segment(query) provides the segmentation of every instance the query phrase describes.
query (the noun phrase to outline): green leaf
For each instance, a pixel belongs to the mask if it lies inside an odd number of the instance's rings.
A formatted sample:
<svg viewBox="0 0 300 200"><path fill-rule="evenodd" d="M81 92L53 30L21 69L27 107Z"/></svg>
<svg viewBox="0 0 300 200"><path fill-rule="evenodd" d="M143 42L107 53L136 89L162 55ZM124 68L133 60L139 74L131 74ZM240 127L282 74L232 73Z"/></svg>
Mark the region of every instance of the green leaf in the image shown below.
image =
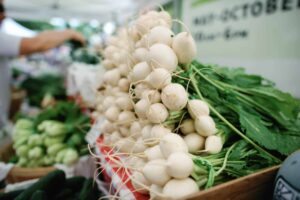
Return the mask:
<svg viewBox="0 0 300 200"><path fill-rule="evenodd" d="M261 123L261 119L259 116L252 114L249 112L247 112L239 107L236 106L238 112L241 125L242 129L244 129L246 133L246 135L259 144L266 148L270 150L274 150L282 154L287 155L291 154L292 153L300 148L300 136L295 136L287 134L283 133L285 132L279 133L273 132L267 128Z"/></svg>

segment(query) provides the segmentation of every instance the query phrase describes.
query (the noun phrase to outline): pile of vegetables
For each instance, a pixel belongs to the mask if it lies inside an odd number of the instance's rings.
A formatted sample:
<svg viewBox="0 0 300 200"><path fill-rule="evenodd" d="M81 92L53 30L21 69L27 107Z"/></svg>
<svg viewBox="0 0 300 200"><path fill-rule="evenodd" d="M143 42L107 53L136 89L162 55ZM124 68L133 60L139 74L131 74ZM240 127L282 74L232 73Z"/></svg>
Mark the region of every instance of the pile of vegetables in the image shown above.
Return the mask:
<svg viewBox="0 0 300 200"><path fill-rule="evenodd" d="M252 173L264 168L278 164L289 154L300 148L300 120L299 116L300 106L299 101L288 94L280 91L275 88L273 83L259 76L246 74L243 69L231 69L201 64L193 60L197 52L195 42L190 33L186 31L174 34L171 29L173 20L166 11L150 11L138 17L129 27L119 29L116 36L110 38L104 52L104 59L102 63L107 70L103 76L104 83L99 89L97 97L97 109L92 115L96 118L102 116L106 118L102 125L101 129L104 139L103 145L113 147L114 155L106 155L126 171L136 191L146 194L150 193L151 199L160 199L164 198L179 199L203 189ZM127 159L119 160L114 157L121 155L127 155Z"/></svg>
<svg viewBox="0 0 300 200"><path fill-rule="evenodd" d="M62 163L66 165L72 165L78 160L80 155L84 155L88 153L85 139L85 135L88 129L89 118L81 113L80 108L73 103L69 102L59 102L54 107L50 107L44 110L34 119L29 119L23 118L18 120L15 125L13 136L13 147L16 153L17 159L17 165L23 167L29 167L50 166L56 163Z"/></svg>
<svg viewBox="0 0 300 200"><path fill-rule="evenodd" d="M63 76L51 74L45 74L35 77L29 77L24 80L20 85L20 88L25 90L26 91L29 104L32 106L40 107L47 104L46 102L43 103L44 98L49 100L45 101L49 101L53 98L57 100L65 100L66 98L66 92L64 86L64 80Z"/></svg>
<svg viewBox="0 0 300 200"><path fill-rule="evenodd" d="M60 170L56 170L52 172L41 178L35 183L28 188L24 190L19 190L6 193L0 193L0 199L3 200L60 200L64 199L73 200L97 200L99 197L104 195L98 190L97 185L94 184L92 178L87 179L83 177L77 176L70 178L66 179L64 172Z"/></svg>

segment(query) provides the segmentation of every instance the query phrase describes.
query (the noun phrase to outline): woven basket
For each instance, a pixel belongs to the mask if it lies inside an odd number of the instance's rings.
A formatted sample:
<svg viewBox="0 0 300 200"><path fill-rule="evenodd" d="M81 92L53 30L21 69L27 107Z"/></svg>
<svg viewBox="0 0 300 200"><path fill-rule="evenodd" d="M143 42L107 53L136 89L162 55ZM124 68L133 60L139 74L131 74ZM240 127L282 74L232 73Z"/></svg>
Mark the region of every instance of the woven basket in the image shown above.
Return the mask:
<svg viewBox="0 0 300 200"><path fill-rule="evenodd" d="M26 168L20 167L14 166L6 178L6 181L9 183L15 183L25 181L27 180L39 178L45 175L54 170L55 170L55 167L44 167L30 168ZM11 142L10 144L4 145L0 150L0 160L7 162L9 159L14 153Z"/></svg>

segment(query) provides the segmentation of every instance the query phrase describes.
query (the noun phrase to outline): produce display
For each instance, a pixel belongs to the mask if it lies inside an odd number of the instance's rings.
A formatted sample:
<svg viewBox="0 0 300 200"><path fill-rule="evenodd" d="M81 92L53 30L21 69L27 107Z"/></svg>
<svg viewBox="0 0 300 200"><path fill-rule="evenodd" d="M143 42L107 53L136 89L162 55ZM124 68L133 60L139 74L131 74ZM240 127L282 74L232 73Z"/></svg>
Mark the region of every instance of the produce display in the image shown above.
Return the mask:
<svg viewBox="0 0 300 200"><path fill-rule="evenodd" d="M93 183L93 179L87 179L83 177L77 176L70 178L66 179L64 172L60 170L56 170L51 172L47 175L41 178L35 183L29 187L25 190L20 190L14 191L7 193L0 193L0 199L3 200L47 200L60 200L64 199L75 200L96 200L103 195Z"/></svg>
<svg viewBox="0 0 300 200"><path fill-rule="evenodd" d="M197 51L194 39L188 30L175 34L171 29L174 21L166 11L149 11L130 23L129 27L120 28L115 36L109 38L108 44L103 53L104 57L102 64L107 70L103 76L104 81L97 95L97 105L96 110L92 116L96 118L102 116L106 118L101 127L101 132L104 139L104 145L112 147L114 151L113 155L108 155L120 168L124 168L137 192L150 194L151 199L161 199L165 198L178 199L204 189L209 188L232 179L240 177L274 165L280 164L285 157L300 148L300 102L289 94L283 92L276 89L273 83L260 76L246 74L242 68L230 69L216 66L204 65L194 60ZM115 156L126 155L126 159L116 161Z"/></svg>
<svg viewBox="0 0 300 200"><path fill-rule="evenodd" d="M62 163L66 165L72 165L79 159L80 155L84 155L88 153L87 144L84 138L86 133L88 130L89 118L83 114L78 106L71 102L59 102L52 107L49 107L42 111L39 115L32 119L28 118L23 118L18 120L15 125L13 136L13 147L15 150L17 158L17 166L26 167L50 166L56 163Z"/></svg>

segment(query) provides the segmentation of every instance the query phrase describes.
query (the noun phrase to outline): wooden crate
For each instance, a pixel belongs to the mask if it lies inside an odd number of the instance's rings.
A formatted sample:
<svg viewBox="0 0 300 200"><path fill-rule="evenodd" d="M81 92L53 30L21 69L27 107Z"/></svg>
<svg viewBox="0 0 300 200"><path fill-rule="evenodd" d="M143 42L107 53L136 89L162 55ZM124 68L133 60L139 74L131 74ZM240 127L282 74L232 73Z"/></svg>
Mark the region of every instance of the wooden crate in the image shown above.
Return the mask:
<svg viewBox="0 0 300 200"><path fill-rule="evenodd" d="M247 176L233 180L203 191L201 191L186 198L186 199L191 200L263 200L272 199L275 178L278 170L280 166L276 166L269 168Z"/></svg>

